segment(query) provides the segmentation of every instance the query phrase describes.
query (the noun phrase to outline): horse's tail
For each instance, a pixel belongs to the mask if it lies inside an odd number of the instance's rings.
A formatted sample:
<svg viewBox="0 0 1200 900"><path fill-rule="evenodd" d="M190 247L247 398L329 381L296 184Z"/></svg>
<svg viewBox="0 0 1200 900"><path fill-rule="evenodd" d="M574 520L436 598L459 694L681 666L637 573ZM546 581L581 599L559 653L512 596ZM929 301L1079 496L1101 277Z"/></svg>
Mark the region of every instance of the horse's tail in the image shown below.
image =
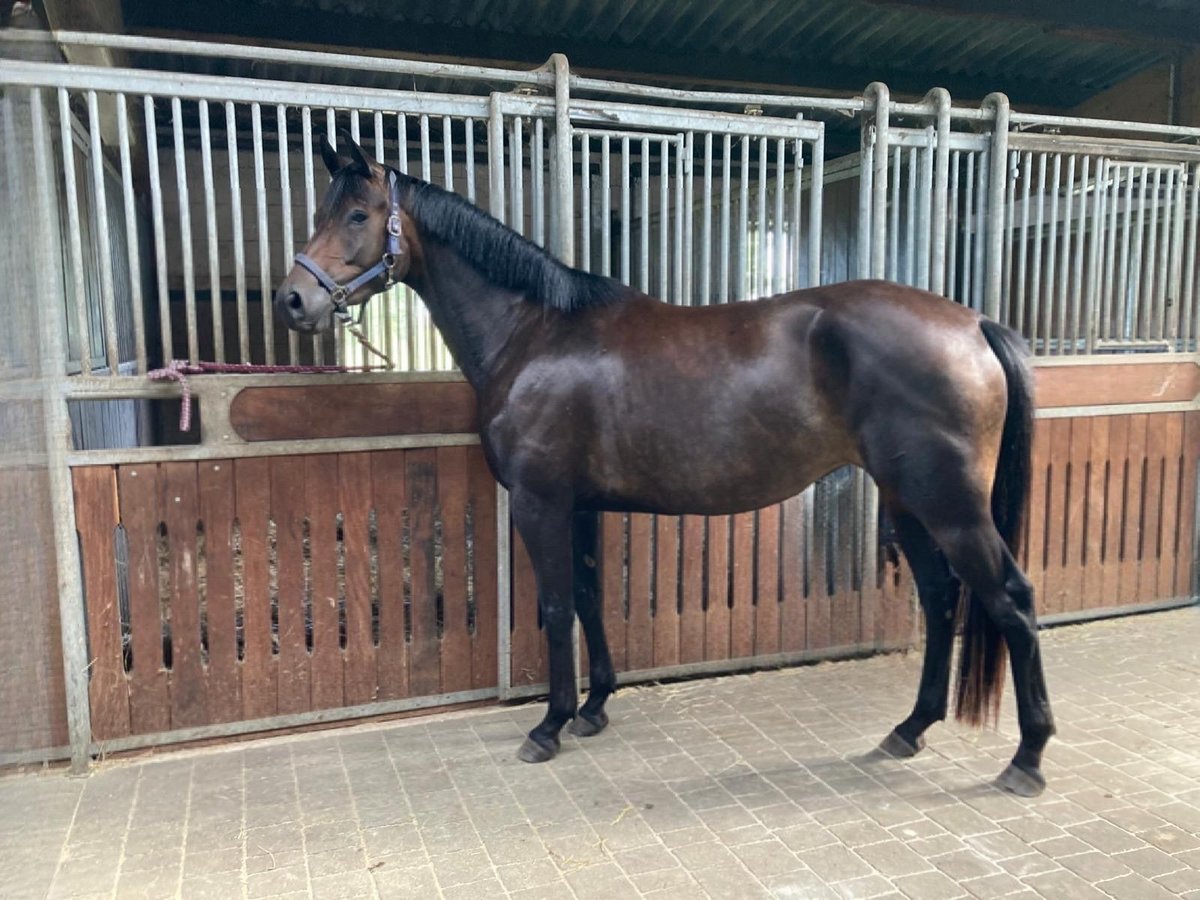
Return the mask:
<svg viewBox="0 0 1200 900"><path fill-rule="evenodd" d="M1018 552L1030 490L1031 477L1034 400L1032 375L1027 360L1028 351L1022 338L1015 332L991 320L982 319L980 323L984 337L1003 368L1007 384L1007 408L991 498L992 517L1000 535L1015 556ZM980 599L970 592L966 603L960 604L962 619L962 643L956 697L956 717L977 726L997 717L1005 678L1006 655L1003 635L987 614Z"/></svg>

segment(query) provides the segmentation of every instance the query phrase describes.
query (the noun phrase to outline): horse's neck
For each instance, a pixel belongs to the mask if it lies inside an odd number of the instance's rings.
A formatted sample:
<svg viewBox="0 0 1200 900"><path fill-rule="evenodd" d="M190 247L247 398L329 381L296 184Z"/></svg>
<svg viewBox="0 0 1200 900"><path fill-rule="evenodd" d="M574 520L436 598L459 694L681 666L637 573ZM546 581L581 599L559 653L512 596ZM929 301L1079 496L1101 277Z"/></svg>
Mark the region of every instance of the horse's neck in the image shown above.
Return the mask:
<svg viewBox="0 0 1200 900"><path fill-rule="evenodd" d="M492 285L472 266L461 259L453 247L431 241L422 245L424 270L409 282L427 306L434 322L466 378L479 392L488 385L502 363L505 349L511 346L515 335L527 325L538 311L518 293Z"/></svg>

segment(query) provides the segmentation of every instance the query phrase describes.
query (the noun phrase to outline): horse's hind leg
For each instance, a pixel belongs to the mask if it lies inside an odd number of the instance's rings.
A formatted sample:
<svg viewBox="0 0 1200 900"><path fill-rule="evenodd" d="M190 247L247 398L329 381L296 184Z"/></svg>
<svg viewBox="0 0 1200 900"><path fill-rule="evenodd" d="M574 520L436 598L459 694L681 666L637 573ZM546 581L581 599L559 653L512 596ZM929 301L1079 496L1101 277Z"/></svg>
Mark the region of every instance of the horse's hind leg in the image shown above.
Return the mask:
<svg viewBox="0 0 1200 900"><path fill-rule="evenodd" d="M1021 570L989 519L972 526L955 525L940 528L929 523L931 532L955 571L973 591L972 602L980 602L987 616L1002 634L1010 655L1021 740L1011 763L997 780L1000 786L1023 796L1037 796L1046 785L1040 767L1044 747L1055 730L1044 678L1034 608L1032 585Z"/></svg>
<svg viewBox="0 0 1200 900"><path fill-rule="evenodd" d="M587 647L589 664L589 690L587 698L567 730L576 735L584 738L599 733L609 722L604 709L605 702L615 689L616 681L604 630L602 615L602 596L600 591L598 546L599 514L592 512L575 513L573 525L573 567L575 604Z"/></svg>
<svg viewBox="0 0 1200 900"><path fill-rule="evenodd" d="M914 755L924 747L923 733L934 723L946 718L955 615L960 593L960 584L928 532L915 517L905 511L895 510L891 515L902 548L914 575L925 620L926 642L920 684L912 713L884 739L880 748L894 756L906 757Z"/></svg>

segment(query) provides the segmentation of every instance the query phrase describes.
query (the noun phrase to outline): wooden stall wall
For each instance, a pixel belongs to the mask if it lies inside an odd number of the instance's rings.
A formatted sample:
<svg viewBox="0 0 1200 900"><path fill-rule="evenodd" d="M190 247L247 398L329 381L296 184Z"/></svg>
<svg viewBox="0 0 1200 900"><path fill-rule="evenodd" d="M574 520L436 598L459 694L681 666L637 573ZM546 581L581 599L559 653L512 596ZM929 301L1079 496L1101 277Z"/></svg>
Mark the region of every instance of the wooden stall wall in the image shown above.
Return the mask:
<svg viewBox="0 0 1200 900"><path fill-rule="evenodd" d="M75 501L82 550L91 657L90 688L93 730L96 740L430 695L442 695L496 686L495 484L477 447L456 446L423 449L84 467L74 469Z"/></svg>

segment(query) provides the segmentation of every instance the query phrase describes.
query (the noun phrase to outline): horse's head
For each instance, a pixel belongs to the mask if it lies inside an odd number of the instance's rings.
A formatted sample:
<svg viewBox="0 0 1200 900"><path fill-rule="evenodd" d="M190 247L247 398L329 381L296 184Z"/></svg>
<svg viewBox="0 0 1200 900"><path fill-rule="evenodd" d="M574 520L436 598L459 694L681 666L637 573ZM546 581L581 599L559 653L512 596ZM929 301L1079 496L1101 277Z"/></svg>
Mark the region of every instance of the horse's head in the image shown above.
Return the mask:
<svg viewBox="0 0 1200 900"><path fill-rule="evenodd" d="M332 177L331 187L316 215L313 235L274 295L276 315L291 329L312 333L332 327L335 317L349 318L347 307L360 304L405 276L411 263L410 244L405 231L411 234L411 222L400 207L400 186L397 175L373 160L346 134L341 135L340 150L335 150L323 134L320 139L321 155Z"/></svg>

